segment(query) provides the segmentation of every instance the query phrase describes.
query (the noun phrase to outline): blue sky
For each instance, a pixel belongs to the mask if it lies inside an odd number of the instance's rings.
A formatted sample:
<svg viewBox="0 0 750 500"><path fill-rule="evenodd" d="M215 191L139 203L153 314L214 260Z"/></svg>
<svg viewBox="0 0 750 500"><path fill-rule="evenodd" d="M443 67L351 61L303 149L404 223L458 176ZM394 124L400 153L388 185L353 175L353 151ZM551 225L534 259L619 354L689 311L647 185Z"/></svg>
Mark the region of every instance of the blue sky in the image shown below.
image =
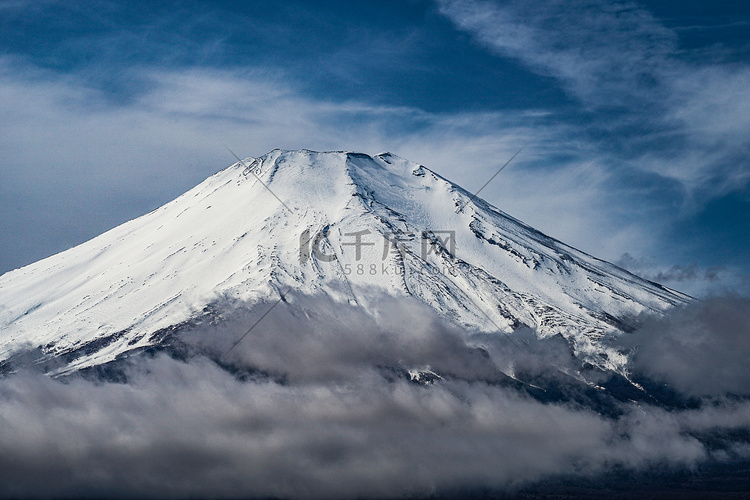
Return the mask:
<svg viewBox="0 0 750 500"><path fill-rule="evenodd" d="M424 164L470 190L478 189L524 143L527 148L481 194L489 202L545 232L583 250L694 295L750 289L750 5L746 2L659 2L431 0L392 1L184 2L75 2L0 0L0 273L63 250L169 201L233 160L222 144L248 157L275 149L359 150L373 154L387 150Z"/></svg>

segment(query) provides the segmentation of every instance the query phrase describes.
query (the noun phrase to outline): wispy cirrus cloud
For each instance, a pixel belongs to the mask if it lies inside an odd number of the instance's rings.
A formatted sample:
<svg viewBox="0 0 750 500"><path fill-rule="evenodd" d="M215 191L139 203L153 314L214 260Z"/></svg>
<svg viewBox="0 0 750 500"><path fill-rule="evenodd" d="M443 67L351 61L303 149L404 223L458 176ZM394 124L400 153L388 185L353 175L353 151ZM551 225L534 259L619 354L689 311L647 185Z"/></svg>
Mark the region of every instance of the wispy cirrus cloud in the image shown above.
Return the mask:
<svg viewBox="0 0 750 500"><path fill-rule="evenodd" d="M747 84L750 66L740 63L702 63L691 60L689 52L681 49L677 32L664 26L654 15L633 3L615 3L592 0L581 2L550 1L532 4L514 1L501 3L482 0L438 0L439 11L482 44L499 55L517 60L535 72L557 79L563 88L593 114L594 123L589 132L609 142L612 156L628 160L631 166L679 181L687 191L686 201L721 195L750 181L750 167L747 154L750 142L745 132L750 124L750 88Z"/></svg>
<svg viewBox="0 0 750 500"><path fill-rule="evenodd" d="M646 96L654 87L653 77L675 49L676 36L645 11L631 4L605 3L595 0L579 2L550 1L532 4L521 2L494 2L479 0L438 0L440 12L450 19L461 29L472 33L480 42L502 55L518 59L536 71L561 80L567 90L591 106L603 107L644 105L633 100L659 99L658 95Z"/></svg>

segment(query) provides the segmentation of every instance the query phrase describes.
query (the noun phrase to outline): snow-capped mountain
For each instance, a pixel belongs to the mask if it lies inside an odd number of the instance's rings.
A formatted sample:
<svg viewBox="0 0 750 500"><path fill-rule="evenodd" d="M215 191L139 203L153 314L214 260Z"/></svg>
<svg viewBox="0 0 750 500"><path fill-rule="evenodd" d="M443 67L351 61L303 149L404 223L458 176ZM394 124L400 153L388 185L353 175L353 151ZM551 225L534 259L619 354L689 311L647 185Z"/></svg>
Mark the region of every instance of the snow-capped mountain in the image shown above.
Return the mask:
<svg viewBox="0 0 750 500"><path fill-rule="evenodd" d="M690 298L638 277L550 238L504 213L427 168L388 153L372 156L352 152L273 151L259 158L250 158L224 169L170 203L76 247L0 277L0 361L25 348L39 348L47 357L62 357L66 363L58 374L105 363L129 352L159 343L157 332L200 316L214 304L230 302L249 304L300 294L322 294L338 302L353 304L375 314L375 298L383 294L414 297L456 323L476 331L509 333L526 324L540 336L560 334L570 341L577 356L600 367L619 371L625 362L623 355L599 343L601 337L626 330L636 315L650 311L659 313Z"/></svg>

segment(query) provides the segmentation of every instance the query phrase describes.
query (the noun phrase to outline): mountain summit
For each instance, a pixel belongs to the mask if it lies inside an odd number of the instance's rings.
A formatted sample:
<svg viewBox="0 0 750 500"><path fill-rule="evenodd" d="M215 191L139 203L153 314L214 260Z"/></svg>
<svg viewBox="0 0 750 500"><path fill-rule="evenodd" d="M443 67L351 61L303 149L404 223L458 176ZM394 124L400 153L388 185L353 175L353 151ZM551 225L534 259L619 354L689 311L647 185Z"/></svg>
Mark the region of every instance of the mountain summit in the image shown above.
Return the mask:
<svg viewBox="0 0 750 500"><path fill-rule="evenodd" d="M43 357L65 360L57 374L99 365L160 342L162 332L200 317L220 304L252 304L288 295L320 295L373 312L377 296L413 297L457 324L475 331L509 333L526 326L542 337L560 334L569 341L577 357L604 369L621 370L626 357L600 343L601 338L628 330L637 316L645 312L659 313L690 299L686 296L645 280L540 233L424 167L388 153L371 156L356 152L273 151L259 158L250 158L224 169L176 199L146 215L123 224L83 244L0 277L0 361L26 348L40 349Z"/></svg>

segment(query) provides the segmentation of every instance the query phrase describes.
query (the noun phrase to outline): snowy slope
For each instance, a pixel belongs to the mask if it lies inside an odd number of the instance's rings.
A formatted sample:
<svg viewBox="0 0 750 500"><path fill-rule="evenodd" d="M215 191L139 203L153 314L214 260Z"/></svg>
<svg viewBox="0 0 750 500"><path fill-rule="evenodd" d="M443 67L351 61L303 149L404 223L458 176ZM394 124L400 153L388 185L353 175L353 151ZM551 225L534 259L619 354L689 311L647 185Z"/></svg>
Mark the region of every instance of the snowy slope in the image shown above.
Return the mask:
<svg viewBox="0 0 750 500"><path fill-rule="evenodd" d="M52 356L75 352L62 372L103 363L122 354L158 342L153 333L202 314L206 307L223 299L244 303L276 299L290 288L294 294L323 294L370 310L378 294L416 297L452 320L475 330L508 333L522 325L530 326L541 336L561 334L572 341L578 355L604 368L619 369L625 359L596 343L604 335L619 332L630 319L645 311L662 312L688 298L565 245L516 220L424 167L387 153L375 156L345 152L278 151L228 167L168 204L71 249L0 277L0 361L22 348L34 347Z"/></svg>

